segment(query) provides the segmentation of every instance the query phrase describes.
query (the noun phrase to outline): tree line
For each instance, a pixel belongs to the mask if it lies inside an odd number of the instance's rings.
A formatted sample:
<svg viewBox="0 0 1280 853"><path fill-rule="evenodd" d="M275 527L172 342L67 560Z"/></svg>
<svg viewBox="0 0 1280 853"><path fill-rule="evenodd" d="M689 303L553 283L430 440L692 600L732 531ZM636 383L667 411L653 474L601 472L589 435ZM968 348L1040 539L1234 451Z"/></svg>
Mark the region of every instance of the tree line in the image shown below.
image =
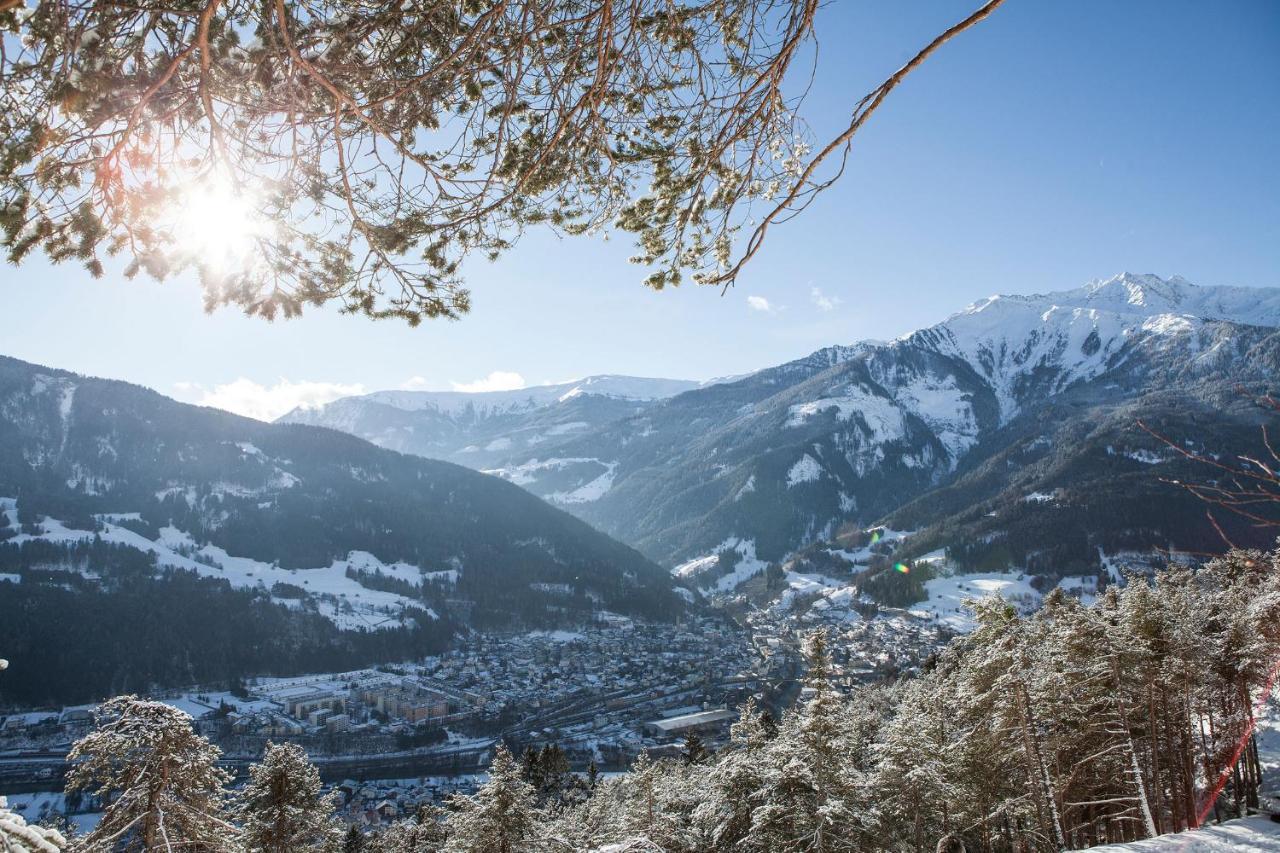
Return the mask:
<svg viewBox="0 0 1280 853"><path fill-rule="evenodd" d="M643 753L627 775L571 781L553 749L526 755L523 764L499 745L486 783L472 796L459 796L372 835L339 825L304 754L294 746L271 746L242 791L229 793L213 747L191 732L191 720L172 708L125 696L101 707L99 728L75 746L67 787L101 798L105 819L88 835L68 842L74 851L193 849L213 851L552 851L556 850L767 851L1067 850L1176 832L1250 812L1258 803L1261 769L1254 732L1256 712L1280 666L1280 554L1234 550L1197 571L1174 569L1108 589L1092 606L1055 591L1036 614L1023 618L997 597L973 603L978 628L944 649L916 679L839 693L824 633L806 638L808 692L777 724L748 701L725 749L711 755L700 743L688 744L681 758L655 761Z"/></svg>
<svg viewBox="0 0 1280 853"><path fill-rule="evenodd" d="M142 692L175 685L231 683L256 675L348 670L387 660L402 660L437 653L447 647L456 626L447 619L433 619L423 612L398 627L363 631L341 630L324 615L305 609L291 609L273 601L266 590L233 588L226 579L201 577L192 572L154 567L134 560L135 549L86 544L50 550L62 562L92 554L102 579L92 584L69 572L21 568L23 583L0 583L0 646L12 657L13 666L0 682L0 703L23 706L91 701L126 691ZM20 556L40 556L45 543L26 543Z"/></svg>

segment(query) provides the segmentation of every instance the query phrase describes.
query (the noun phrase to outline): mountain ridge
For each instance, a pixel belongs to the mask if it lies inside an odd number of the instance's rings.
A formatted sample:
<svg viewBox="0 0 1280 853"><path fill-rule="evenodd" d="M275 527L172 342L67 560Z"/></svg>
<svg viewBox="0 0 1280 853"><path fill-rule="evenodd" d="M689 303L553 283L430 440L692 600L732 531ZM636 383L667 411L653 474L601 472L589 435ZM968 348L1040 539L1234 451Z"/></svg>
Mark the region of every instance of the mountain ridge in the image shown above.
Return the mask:
<svg viewBox="0 0 1280 853"><path fill-rule="evenodd" d="M1273 326L1280 326L1280 289L1199 287L1183 279L1126 273L1062 292L982 299L940 322L890 341L835 345L737 379L599 416L555 440L521 441L547 429L547 422L507 423L502 439L453 458L511 480L575 513L668 566L700 558L732 541L764 562L775 561L850 524L871 524L962 475L961 463L975 448L1021 418L1032 417L1065 390L1097 384L1093 405L1113 407L1150 391L1183 386L1198 399L1213 394L1213 383L1263 382L1280 373Z"/></svg>
<svg viewBox="0 0 1280 853"><path fill-rule="evenodd" d="M0 356L0 496L17 497L29 512L58 519L63 512L81 520L103 514L134 514L150 528L176 527L203 543L243 558L304 572L359 551L371 554L384 564L407 563L425 572L457 570L463 588L469 572L529 574L531 582L576 581L592 590L592 571L621 582L624 572L658 581L660 571L636 552L519 489L451 463L399 455L342 432L298 424L268 424L215 409L184 404L133 384L93 378ZM612 602L625 611L648 596L630 600Z"/></svg>

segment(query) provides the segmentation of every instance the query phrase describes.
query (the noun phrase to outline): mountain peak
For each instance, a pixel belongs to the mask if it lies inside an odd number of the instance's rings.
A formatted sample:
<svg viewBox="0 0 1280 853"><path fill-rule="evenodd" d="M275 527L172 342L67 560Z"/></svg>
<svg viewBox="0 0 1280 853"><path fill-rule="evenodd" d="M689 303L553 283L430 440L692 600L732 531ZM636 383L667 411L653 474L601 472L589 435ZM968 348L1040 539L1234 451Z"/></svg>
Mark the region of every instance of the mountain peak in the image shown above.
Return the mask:
<svg viewBox="0 0 1280 853"><path fill-rule="evenodd" d="M1026 295L994 295L978 301L944 321L944 326L983 326L1005 322L1010 314L1033 314L1047 323L1054 314L1065 315L1086 311L1093 320L1103 313L1118 317L1139 320L1171 314L1211 321L1222 320L1251 325L1280 326L1280 288L1257 288L1195 285L1177 274L1166 279L1154 274L1125 272L1104 280L1095 280L1081 287L1070 290Z"/></svg>
<svg viewBox="0 0 1280 853"><path fill-rule="evenodd" d="M1053 301L1064 307L1083 307L1125 315L1152 317L1165 314L1176 314L1209 321L1222 320L1253 325L1280 326L1280 289L1219 286L1199 286L1178 275L1166 279L1154 274L1137 274L1126 272L1105 280L1095 281L1081 288L1030 298Z"/></svg>
<svg viewBox="0 0 1280 853"><path fill-rule="evenodd" d="M1160 313L1172 313L1189 300L1194 302L1199 288L1180 276L1164 279L1154 274L1137 274L1125 272L1106 280L1093 281L1083 288L1088 300L1097 302L1108 307L1121 306L1140 310L1145 309L1156 310Z"/></svg>

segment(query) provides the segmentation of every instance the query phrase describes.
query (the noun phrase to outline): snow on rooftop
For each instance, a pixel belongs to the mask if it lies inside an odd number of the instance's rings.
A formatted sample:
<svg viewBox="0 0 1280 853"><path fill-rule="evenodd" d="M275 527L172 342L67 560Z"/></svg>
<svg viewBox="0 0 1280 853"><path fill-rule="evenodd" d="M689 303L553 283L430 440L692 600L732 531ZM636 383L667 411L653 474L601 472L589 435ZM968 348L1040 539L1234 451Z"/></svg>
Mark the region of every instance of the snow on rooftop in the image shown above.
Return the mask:
<svg viewBox="0 0 1280 853"><path fill-rule="evenodd" d="M685 728L704 725L738 718L739 713L724 708L720 709L709 710L651 721L645 724L664 732L678 731Z"/></svg>

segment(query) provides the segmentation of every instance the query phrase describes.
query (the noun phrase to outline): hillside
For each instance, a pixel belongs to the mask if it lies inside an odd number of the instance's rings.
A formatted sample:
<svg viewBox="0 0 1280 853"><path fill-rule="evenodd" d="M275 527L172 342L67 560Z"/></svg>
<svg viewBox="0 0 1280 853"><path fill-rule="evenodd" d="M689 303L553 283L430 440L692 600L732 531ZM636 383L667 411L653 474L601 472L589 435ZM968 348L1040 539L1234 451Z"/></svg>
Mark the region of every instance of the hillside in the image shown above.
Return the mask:
<svg viewBox="0 0 1280 853"><path fill-rule="evenodd" d="M489 444L474 464L539 494L670 567L730 550L758 569L850 528L889 521L893 528L928 531L918 541L932 549L1010 535L1010 548L988 547L980 560L985 567L1026 565L1031 546L1097 571L1103 550L1173 546L1195 550L1222 543L1199 510L1159 479L1187 471L1134 426L1145 417L1171 435L1211 452L1232 455L1257 448L1259 417L1236 388L1273 391L1280 372L1280 295L1271 290L1196 286L1182 279L1126 274L1069 291L984 299L932 327L889 341L829 347L797 361L653 402L603 424L585 421L550 445ZM1267 544L1253 531L1239 531L1241 544ZM1053 495L1053 501L1023 501L1036 494Z"/></svg>
<svg viewBox="0 0 1280 853"><path fill-rule="evenodd" d="M277 647L303 637L273 660L257 652L244 654L274 671L303 665L305 655L367 661L438 647L459 627L508 628L578 624L601 610L655 619L672 618L684 604L667 573L631 549L511 484L452 464L393 453L335 431L295 425L273 425L179 403L138 387L0 358L0 586L0 645L34 672L64 645L41 638L57 636L85 600L110 609L178 599L218 601L244 622L217 632L269 637ZM206 614L183 643L203 658L211 647ZM111 648L72 645L81 665L50 670L80 672ZM6 681L6 691L27 690L17 668ZM220 674L245 673L223 660L214 669ZM158 596L159 584L174 588L173 596ZM118 690L138 686L122 674Z"/></svg>
<svg viewBox="0 0 1280 853"><path fill-rule="evenodd" d="M386 448L449 461L477 469L489 467L517 452L532 451L544 453L615 421L647 410L656 402L703 385L693 381L603 375L572 382L531 387L519 390L472 393L456 392L385 391L345 398L318 407L294 409L278 422L324 426L357 435Z"/></svg>

